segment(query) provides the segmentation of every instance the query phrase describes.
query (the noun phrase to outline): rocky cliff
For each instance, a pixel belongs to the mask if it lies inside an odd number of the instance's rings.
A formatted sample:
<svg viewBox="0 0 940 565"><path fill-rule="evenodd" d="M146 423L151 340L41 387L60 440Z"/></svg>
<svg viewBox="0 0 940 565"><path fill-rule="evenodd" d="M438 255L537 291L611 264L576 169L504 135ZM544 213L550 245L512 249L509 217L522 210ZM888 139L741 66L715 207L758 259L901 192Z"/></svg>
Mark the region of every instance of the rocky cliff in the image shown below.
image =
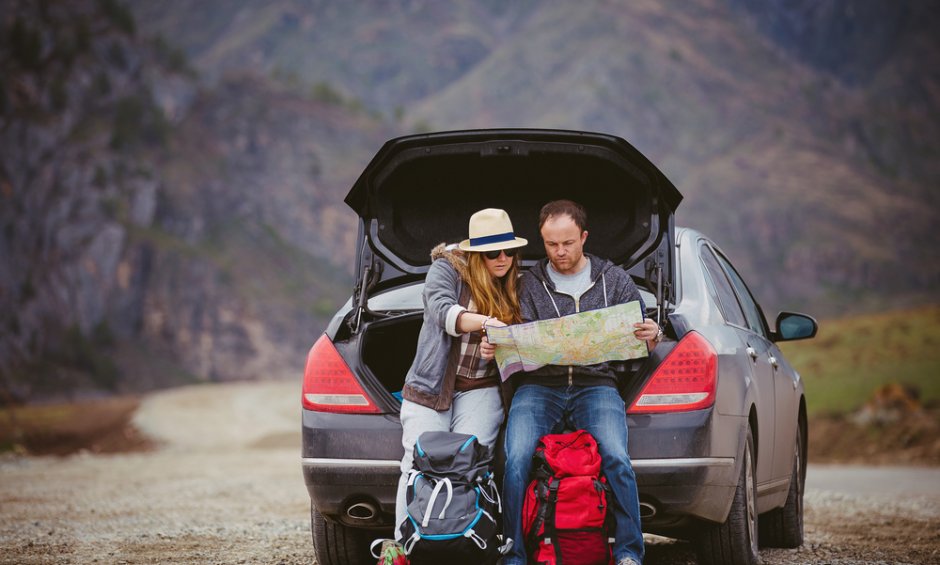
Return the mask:
<svg viewBox="0 0 940 565"><path fill-rule="evenodd" d="M8 3L3 13L0 57L0 226L0 334L0 387L9 398L34 398L103 391L137 390L189 381L267 378L298 374L304 350L348 291L352 273L337 268L355 236L352 213L338 211L346 179L388 135L371 116L249 74L222 77L208 89L183 55L158 37L142 38L129 11L116 1Z"/></svg>

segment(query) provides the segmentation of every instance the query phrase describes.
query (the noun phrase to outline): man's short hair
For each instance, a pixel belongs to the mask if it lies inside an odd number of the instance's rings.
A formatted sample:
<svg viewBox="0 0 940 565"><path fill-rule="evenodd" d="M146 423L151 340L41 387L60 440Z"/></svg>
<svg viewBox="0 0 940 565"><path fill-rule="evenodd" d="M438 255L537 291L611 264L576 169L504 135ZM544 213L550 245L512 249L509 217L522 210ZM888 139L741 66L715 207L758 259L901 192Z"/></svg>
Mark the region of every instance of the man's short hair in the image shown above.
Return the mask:
<svg viewBox="0 0 940 565"><path fill-rule="evenodd" d="M587 230L587 215L583 206L570 200L564 199L550 201L541 208L539 219L539 229L541 230L544 224L550 217L557 216L566 215L570 216L582 233Z"/></svg>

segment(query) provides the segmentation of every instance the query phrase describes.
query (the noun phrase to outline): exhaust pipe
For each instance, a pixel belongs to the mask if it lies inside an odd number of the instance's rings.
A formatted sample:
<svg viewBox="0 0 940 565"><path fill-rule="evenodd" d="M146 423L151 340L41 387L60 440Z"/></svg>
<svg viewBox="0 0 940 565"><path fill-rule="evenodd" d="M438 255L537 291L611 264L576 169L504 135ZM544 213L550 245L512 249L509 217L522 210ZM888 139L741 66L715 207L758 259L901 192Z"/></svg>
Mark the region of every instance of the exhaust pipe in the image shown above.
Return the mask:
<svg viewBox="0 0 940 565"><path fill-rule="evenodd" d="M357 502L346 508L346 515L351 519L357 521L369 521L374 519L378 515L378 510L376 506L369 502Z"/></svg>
<svg viewBox="0 0 940 565"><path fill-rule="evenodd" d="M640 519L651 519L657 514L657 510L655 506L649 503L643 502L639 502L640 512Z"/></svg>

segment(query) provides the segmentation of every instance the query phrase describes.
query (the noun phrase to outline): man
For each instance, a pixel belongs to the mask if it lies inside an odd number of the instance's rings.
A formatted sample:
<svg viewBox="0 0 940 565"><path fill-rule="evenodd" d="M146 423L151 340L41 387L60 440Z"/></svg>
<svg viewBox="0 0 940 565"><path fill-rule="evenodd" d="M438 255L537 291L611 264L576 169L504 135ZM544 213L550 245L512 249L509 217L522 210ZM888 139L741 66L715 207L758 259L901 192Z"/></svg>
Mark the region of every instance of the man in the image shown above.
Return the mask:
<svg viewBox="0 0 940 565"><path fill-rule="evenodd" d="M597 440L602 460L602 469L612 489L615 523L614 559L618 565L639 565L644 553L635 476L627 453L627 429L624 403L618 392L616 374L608 363L585 366L548 366L514 376L516 389L509 413L505 443L506 462L503 489L504 533L517 542L503 561L503 565L525 565L526 559L521 520L524 496L531 468L531 458L538 440L564 421L574 428L587 430ZM645 312L638 290L627 273L610 262L582 252L587 235L585 208L571 201L559 200L545 204L540 213L540 230L547 256L521 277L519 295L522 317L525 322L547 319L638 300ZM663 334L654 320L646 319L635 325L635 335L653 349Z"/></svg>

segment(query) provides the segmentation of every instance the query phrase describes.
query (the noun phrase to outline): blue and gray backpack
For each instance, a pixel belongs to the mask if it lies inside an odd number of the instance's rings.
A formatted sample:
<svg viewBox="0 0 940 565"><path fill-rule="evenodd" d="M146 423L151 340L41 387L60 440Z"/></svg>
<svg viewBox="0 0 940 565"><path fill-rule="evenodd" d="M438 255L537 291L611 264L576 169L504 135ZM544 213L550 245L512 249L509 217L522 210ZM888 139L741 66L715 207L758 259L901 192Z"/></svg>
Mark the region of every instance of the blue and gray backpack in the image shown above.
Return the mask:
<svg viewBox="0 0 940 565"><path fill-rule="evenodd" d="M417 440L414 449L414 461L406 490L407 516L401 527L402 543L411 563L417 565L424 563L472 564L477 565L494 561L511 548L512 540L504 541L500 531L501 502L490 467L492 456L491 450L480 444L475 436L449 432L424 432Z"/></svg>

